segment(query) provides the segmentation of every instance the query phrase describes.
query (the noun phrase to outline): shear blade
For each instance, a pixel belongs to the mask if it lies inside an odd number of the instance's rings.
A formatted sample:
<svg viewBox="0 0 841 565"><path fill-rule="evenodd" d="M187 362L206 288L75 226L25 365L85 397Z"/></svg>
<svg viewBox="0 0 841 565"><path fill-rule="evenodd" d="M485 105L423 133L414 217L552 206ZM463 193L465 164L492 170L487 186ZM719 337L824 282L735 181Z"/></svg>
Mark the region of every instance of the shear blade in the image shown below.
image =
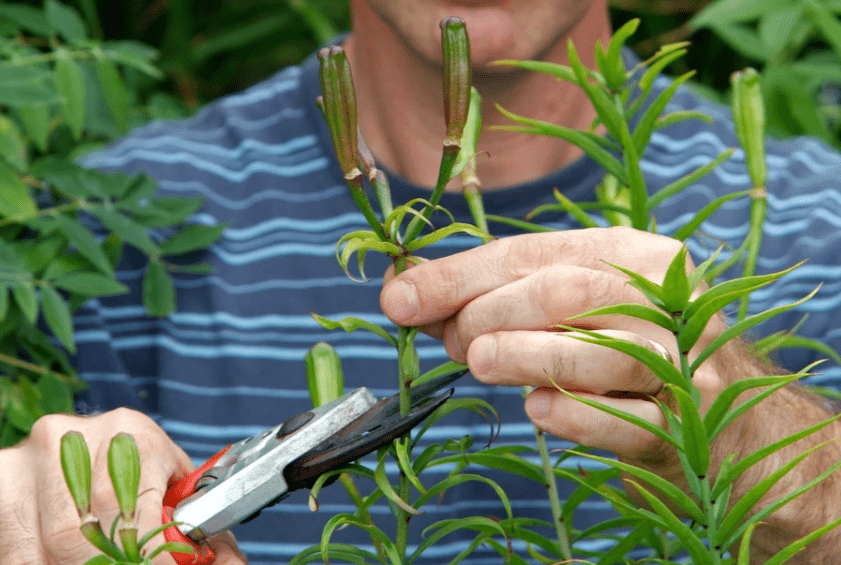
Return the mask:
<svg viewBox="0 0 841 565"><path fill-rule="evenodd" d="M399 399L397 395L381 399L370 409L335 435L289 464L284 471L284 476L291 490L311 487L320 475L349 463L373 451L406 433L422 421L453 395L453 389L434 397L431 396L466 373L465 369L433 379L413 389L410 394L412 409L404 416L399 416Z"/></svg>

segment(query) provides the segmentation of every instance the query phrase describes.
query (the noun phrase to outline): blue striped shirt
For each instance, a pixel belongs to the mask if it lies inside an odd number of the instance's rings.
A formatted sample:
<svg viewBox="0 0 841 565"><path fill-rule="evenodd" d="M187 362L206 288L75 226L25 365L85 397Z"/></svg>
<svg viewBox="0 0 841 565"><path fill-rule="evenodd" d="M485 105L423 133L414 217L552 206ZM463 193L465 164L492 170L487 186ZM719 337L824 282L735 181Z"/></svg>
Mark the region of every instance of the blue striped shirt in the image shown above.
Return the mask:
<svg viewBox="0 0 841 565"><path fill-rule="evenodd" d="M77 315L78 369L90 386L80 399L87 411L129 406L148 413L199 463L228 444L269 427L309 406L303 358L310 346L321 339L334 345L343 359L347 389L367 385L377 397L396 392L396 355L393 346L366 332L327 332L312 320L310 311L334 319L354 315L396 329L379 311L378 296L386 260L372 255L365 266L371 281L357 284L343 274L334 257L336 240L349 231L367 228L344 184L323 119L313 102L319 91L315 56L249 89L213 102L189 120L152 123L86 161L92 167L146 172L158 180L162 195L207 198L194 222L230 222L222 238L201 256L215 267L210 275L175 274L179 312L164 320L146 318L139 301L144 259L128 251L117 276L132 290L127 295L91 301ZM841 310L841 156L814 139L801 138L768 144L768 213L759 272L778 271L808 257L808 263L778 283L755 292L752 307L756 311L799 299L823 281L824 287L811 302L760 327L763 334L794 326L805 313L810 315L800 332L841 350L841 327L832 320ZM728 112L681 88L668 110L699 110L713 117L715 123L687 122L656 132L644 156L643 170L652 192L707 162L729 147L738 147ZM338 486L323 491L319 513L309 512L306 492L298 492L234 531L252 564L284 563L320 539L322 526L331 515L355 509ZM576 201L590 201L604 172L585 156L545 178L484 195L487 213L520 218L538 205L552 203L554 186ZM718 195L751 188L740 149L727 162L676 197L666 200L656 213L660 233L672 233ZM476 515L504 517L503 505L488 487L477 483L450 490L413 521L412 548L421 542L420 529L439 519ZM483 398L499 411L502 421L500 442L533 446L533 429L523 415L521 389L484 386L470 379L457 386L457 395ZM701 227L705 236L692 241L691 250L698 261L724 241L736 247L748 232L749 200L741 197L726 204ZM503 486L518 516L549 517L543 486L517 477L490 472ZM479 446L488 433L488 423L474 413L451 414L431 430L428 441L474 435ZM445 563L469 546L470 535L453 534L432 547L418 563ZM595 498L582 504L573 524L578 529L613 515L609 505ZM417 342L424 370L447 360L439 342L421 335ZM428 249L431 257L454 253L478 245L474 238L455 235ZM391 175L395 203L428 195L428 191ZM803 349L782 351L779 361L791 370L799 369L818 356ZM460 195L445 194L441 203L460 221L470 221L469 211ZM812 382L833 386L841 382L841 368L826 363ZM353 528L335 533L335 539L371 549L369 537ZM501 562L492 548L480 546L464 562L473 565ZM573 219L561 214L541 218L558 230L578 227ZM390 524L388 506L380 502L371 509L375 520ZM591 540L578 543L580 550L603 548L609 541ZM591 470L598 467L584 458L572 458L567 464ZM516 230L492 224L494 235L509 236ZM430 479L442 479L449 468L430 470ZM576 485L561 482L562 497L570 494ZM550 449L570 447L560 440L551 440ZM533 451L523 456L538 462Z"/></svg>

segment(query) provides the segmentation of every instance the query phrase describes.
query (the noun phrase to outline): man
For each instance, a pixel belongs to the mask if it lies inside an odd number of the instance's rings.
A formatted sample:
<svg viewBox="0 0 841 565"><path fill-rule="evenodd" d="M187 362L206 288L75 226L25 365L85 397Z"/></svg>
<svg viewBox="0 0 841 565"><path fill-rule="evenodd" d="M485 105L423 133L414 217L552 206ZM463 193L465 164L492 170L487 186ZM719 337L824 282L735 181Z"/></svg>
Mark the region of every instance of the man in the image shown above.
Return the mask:
<svg viewBox="0 0 841 565"><path fill-rule="evenodd" d="M452 237L431 253L458 256L424 263L378 287L352 283L339 272L331 253L338 237L365 224L345 191L322 120L311 102L318 93L313 58L244 92L216 102L185 123L152 125L90 160L91 166L148 171L168 194L207 196L199 221L231 221L226 237L207 254L216 269L210 277L178 277L179 313L164 322L144 319L137 305L143 258L128 257L120 277L136 291L131 296L93 303L77 317L80 373L92 384L84 399L90 411L129 406L149 413L118 409L93 417L54 416L40 419L27 443L0 453L0 487L0 563L82 563L97 552L78 534L78 519L63 484L57 459L59 438L68 428L81 430L94 451L94 510L106 521L116 513L105 469L106 444L117 431L129 431L138 439L142 460L140 530L156 526L166 483L226 444L277 423L307 403L301 359L309 345L322 338L335 343L344 360L348 387L367 385L379 395L395 392L394 349L365 334L326 334L308 318L310 310L334 319L351 314L387 324L378 307L396 324L417 324L445 345L423 338L417 343L426 363L459 360L483 383L543 386L528 397L524 411L537 425L562 439L608 449L669 478L677 477L673 454L647 433L570 400L549 388L548 376L566 387L663 425L657 407L644 397L659 393L661 384L631 359L543 330L593 306L638 299L608 261L637 270L657 281L680 246L668 238L625 230L563 231L546 235L512 237L471 251L475 243ZM485 126L503 122L492 103L514 112L575 127L588 127L594 115L582 92L544 76L487 65L497 58L539 58L563 62L568 37L592 67L594 41L610 37L604 0L542 0L531 2L456 2L420 0L352 0L353 33L344 44L353 67L362 132L382 167L391 172L395 202L425 195L435 176L443 136L438 21L449 14L464 17L470 32L477 87L485 98ZM777 270L810 256L810 267L770 293L756 297L758 308L800 297L839 267L831 246L839 240L838 157L811 140L769 147L771 201L763 269ZM557 140L485 130L480 170L488 212L518 217L551 199L555 185L574 200L589 200L602 172L575 148ZM713 112L717 124L674 127L656 137L645 163L651 187L661 186L736 142L721 111L682 91L675 106ZM237 531L241 548L254 563L283 562L318 540L324 516L308 513L304 494L299 492ZM830 416L818 402L794 390L783 390L759 406L722 436L713 449L716 460L731 452L744 453ZM757 561L838 515L836 476L781 510L755 532L752 557ZM748 186L743 164L735 160L657 213L663 233L711 195ZM767 372L742 346L731 346L708 362L695 379L707 405L730 381ZM501 412L503 441L526 443L531 435L516 388L463 384L458 392L487 399ZM417 520L477 514L498 515L499 506L479 487L451 494ZM587 327L653 347L672 347L669 336L617 317L603 317ZM838 346L837 305L831 293L822 295L803 331ZM735 488L741 492L807 447L840 435L837 426L786 450L745 474ZM840 458L839 448L830 444L805 461L771 495L797 487ZM738 242L748 215L743 204L736 204L704 226L716 238ZM542 515L540 487L510 476L504 486L518 509ZM807 550L801 562L820 562L835 554L839 536L833 532ZM240 563L243 558L228 535L213 540L220 565ZM425 563L448 561L467 545L461 539L428 552ZM481 424L468 415L454 415L452 436L482 434ZM322 512L353 511L335 487L322 507ZM459 219L470 218L459 194L453 192L441 201ZM595 503L583 506L580 526L608 514ZM792 371L805 365L810 355L798 351L781 358ZM494 553L480 547L465 563L499 560ZM547 223L560 230L574 227L572 220L556 216ZM360 532L340 532L353 544L369 543ZM782 319L766 331L793 326L799 314ZM831 367L823 383L840 382L839 370ZM723 327L713 322L704 339L712 339ZM387 264L370 262L369 273Z"/></svg>

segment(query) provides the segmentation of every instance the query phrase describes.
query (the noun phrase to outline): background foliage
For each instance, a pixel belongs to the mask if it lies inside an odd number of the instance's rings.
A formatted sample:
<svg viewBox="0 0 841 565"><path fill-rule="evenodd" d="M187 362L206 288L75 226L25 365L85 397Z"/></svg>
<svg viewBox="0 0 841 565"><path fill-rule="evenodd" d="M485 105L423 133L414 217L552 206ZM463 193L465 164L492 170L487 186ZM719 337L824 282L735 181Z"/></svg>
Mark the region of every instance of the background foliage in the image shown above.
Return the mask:
<svg viewBox="0 0 841 565"><path fill-rule="evenodd" d="M770 131L779 135L809 133L841 146L838 121L841 96L841 0L610 0L612 17L616 27L637 16L643 20L631 46L645 59L664 44L688 39L694 46L669 73L677 75L694 68L697 82L711 97L726 97L731 73L751 65L763 74ZM160 49L159 68L167 75L164 84L137 75L135 89L144 102L155 91L164 90L172 98L154 97L157 110L182 108L194 110L204 102L248 86L287 65L298 62L332 36L350 27L347 0L125 0L117 3L106 0L66 0L82 14L95 38L137 41ZM15 0L16 5L43 6L43 0Z"/></svg>

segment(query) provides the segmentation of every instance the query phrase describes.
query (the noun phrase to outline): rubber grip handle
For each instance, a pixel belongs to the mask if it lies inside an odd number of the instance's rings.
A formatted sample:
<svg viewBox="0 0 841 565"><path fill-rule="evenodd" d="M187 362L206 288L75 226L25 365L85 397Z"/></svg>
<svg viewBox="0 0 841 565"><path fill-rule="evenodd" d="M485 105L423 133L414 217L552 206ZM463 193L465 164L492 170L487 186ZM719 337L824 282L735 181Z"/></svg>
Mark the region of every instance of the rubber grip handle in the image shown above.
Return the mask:
<svg viewBox="0 0 841 565"><path fill-rule="evenodd" d="M195 470L176 482L168 488L163 499L162 524L173 522L172 515L178 503L195 492L195 485L204 473L215 465L218 460L226 453L231 446L229 445L220 451ZM178 565L210 565L216 558L215 552L205 543L197 543L183 534L174 524L164 531L164 536L167 542L180 542L193 547L194 553L170 552Z"/></svg>

